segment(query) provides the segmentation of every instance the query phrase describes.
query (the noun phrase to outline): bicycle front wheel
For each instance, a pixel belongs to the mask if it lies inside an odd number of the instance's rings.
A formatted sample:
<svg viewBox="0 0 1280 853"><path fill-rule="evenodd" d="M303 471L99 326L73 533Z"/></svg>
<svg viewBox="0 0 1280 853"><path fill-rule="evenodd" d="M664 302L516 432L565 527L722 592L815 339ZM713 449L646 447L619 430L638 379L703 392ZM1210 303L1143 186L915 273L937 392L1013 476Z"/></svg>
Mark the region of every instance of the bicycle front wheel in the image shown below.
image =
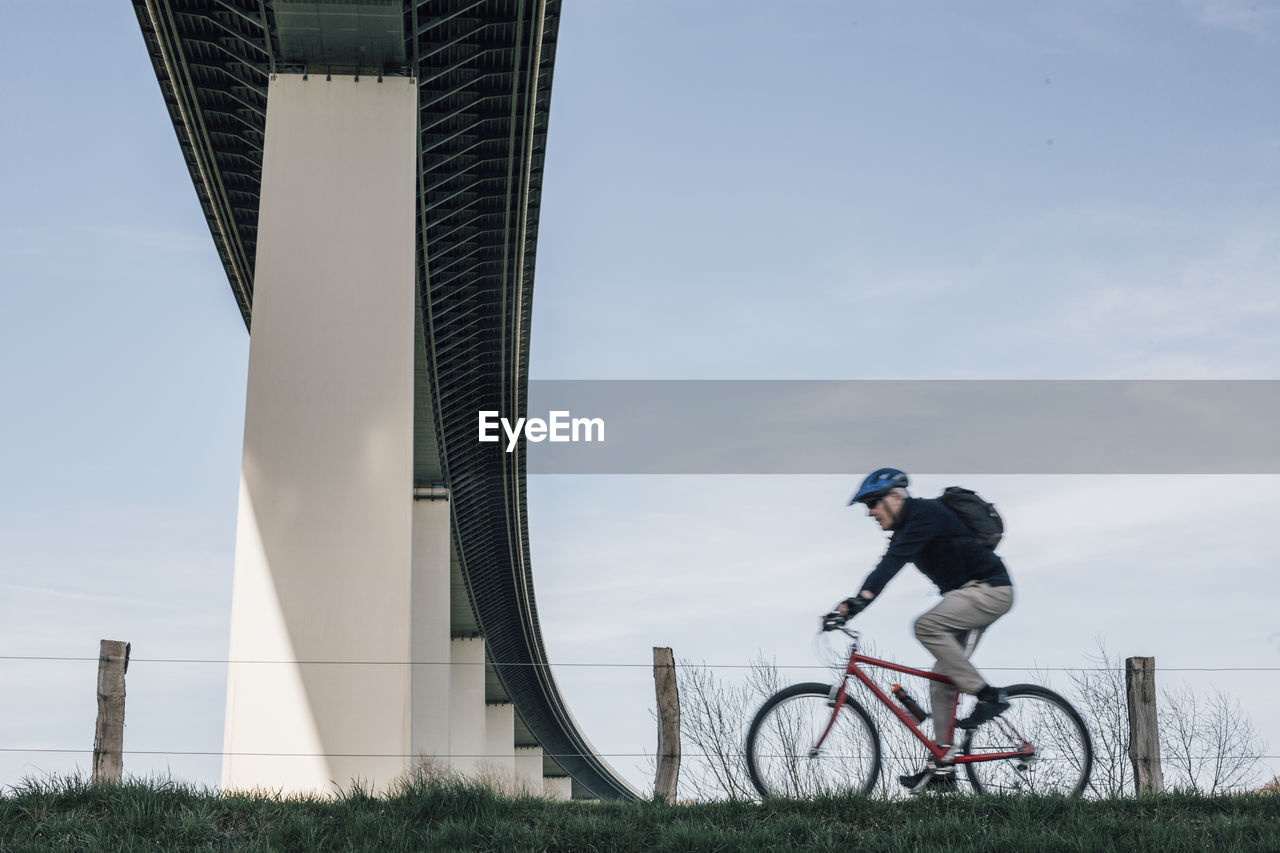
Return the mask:
<svg viewBox="0 0 1280 853"><path fill-rule="evenodd" d="M830 685L806 682L786 688L767 700L753 719L746 740L746 761L751 779L758 792L765 797L811 798L815 796L870 793L876 782L880 765L880 747L878 733L868 712L852 698L847 698L833 721L834 709L829 701Z"/></svg>
<svg viewBox="0 0 1280 853"><path fill-rule="evenodd" d="M975 755L1016 752L1027 742L1034 748L1029 757L964 763L966 773L976 792L1077 796L1083 792L1089 781L1092 764L1091 738L1081 717L1063 697L1039 685L1019 684L1006 689L1010 706L1004 713L966 734L962 746L963 755Z"/></svg>

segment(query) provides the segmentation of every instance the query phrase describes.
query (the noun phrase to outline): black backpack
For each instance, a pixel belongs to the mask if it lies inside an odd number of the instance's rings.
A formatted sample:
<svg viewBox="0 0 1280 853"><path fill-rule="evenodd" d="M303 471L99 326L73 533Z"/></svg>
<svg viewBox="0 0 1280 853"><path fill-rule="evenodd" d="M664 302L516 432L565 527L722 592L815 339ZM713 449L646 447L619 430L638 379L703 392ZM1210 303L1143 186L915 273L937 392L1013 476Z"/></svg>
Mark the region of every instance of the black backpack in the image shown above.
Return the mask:
<svg viewBox="0 0 1280 853"><path fill-rule="evenodd" d="M971 530L978 541L987 548L994 550L1002 538L1004 530L1003 520L993 504L985 500L974 491L956 486L946 487L938 500L955 513L966 526Z"/></svg>

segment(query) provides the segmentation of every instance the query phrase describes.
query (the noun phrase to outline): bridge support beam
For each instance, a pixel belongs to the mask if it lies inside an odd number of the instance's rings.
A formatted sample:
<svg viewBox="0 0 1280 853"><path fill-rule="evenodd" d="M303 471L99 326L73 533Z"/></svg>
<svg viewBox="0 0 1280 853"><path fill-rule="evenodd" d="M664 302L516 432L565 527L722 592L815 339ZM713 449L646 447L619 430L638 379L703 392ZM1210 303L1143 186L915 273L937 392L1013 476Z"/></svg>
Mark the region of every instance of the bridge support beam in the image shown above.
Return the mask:
<svg viewBox="0 0 1280 853"><path fill-rule="evenodd" d="M451 643L449 696L450 702L449 750L451 768L463 777L476 778L480 776L486 752L485 671L485 644L482 638L454 638Z"/></svg>
<svg viewBox="0 0 1280 853"><path fill-rule="evenodd" d="M383 790L408 771L414 745L413 614L416 603L413 581L414 509L412 501L416 142L416 85L410 78L333 78L280 75L269 82L232 607L223 788L330 793L357 780Z"/></svg>
<svg viewBox="0 0 1280 853"><path fill-rule="evenodd" d="M567 776L546 776L543 781L544 785L543 796L550 800L561 801L568 801L572 799L572 779Z"/></svg>
<svg viewBox="0 0 1280 853"><path fill-rule="evenodd" d="M515 757L514 762L517 784L534 795L542 795L544 790L543 775L543 755L541 747L535 746L519 746L514 749Z"/></svg>
<svg viewBox="0 0 1280 853"><path fill-rule="evenodd" d="M488 779L495 788L510 792L515 792L515 766L514 743L515 724L514 707L511 703L486 703L485 710L485 718L486 754L482 777Z"/></svg>
<svg viewBox="0 0 1280 853"><path fill-rule="evenodd" d="M450 612L450 508L446 500L415 500L413 509L412 688L411 750L415 761L426 772L439 772L448 768L450 747L450 668L451 649Z"/></svg>

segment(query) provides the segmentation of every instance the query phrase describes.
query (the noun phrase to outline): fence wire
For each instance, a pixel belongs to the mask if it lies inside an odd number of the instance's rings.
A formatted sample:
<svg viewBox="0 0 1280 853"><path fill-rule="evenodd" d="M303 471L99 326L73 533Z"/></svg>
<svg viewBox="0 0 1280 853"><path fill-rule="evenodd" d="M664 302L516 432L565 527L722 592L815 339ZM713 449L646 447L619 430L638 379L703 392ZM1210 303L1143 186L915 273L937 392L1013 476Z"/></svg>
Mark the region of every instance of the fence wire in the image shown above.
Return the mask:
<svg viewBox="0 0 1280 853"><path fill-rule="evenodd" d="M126 749L120 751L120 755L151 756L221 757L327 758L392 758L407 759L430 758L478 758L518 757L516 753L497 755L489 753L451 753L447 755L428 755L420 753L328 753L226 752L219 750L158 750ZM0 748L1 753L91 754L95 751L91 748L19 747ZM1280 759L1280 755L1229 755L1221 756L1214 754L1199 756L1182 756L1193 760L1228 759ZM644 752L622 753L591 753L602 758L654 758L656 753ZM712 759L723 758L721 754L690 752L682 749L681 759ZM540 757L555 759L584 757L583 753L569 753L565 754L542 752ZM881 758L911 760L920 758L920 754L902 755L883 753ZM784 758L789 756L781 755L769 756L762 757Z"/></svg>
<svg viewBox="0 0 1280 853"><path fill-rule="evenodd" d="M131 658L128 664L195 665L390 666L395 667L430 666L479 666L614 669L653 669L652 662L593 662L587 661L556 663L535 662L360 660L241 660L210 658ZM124 749L120 755L129 756L189 757L351 758L388 758L411 759L427 757L474 758L494 758L488 754L452 754L448 756L424 756L420 754L372 753L326 753L226 752L219 750ZM763 666L776 670L817 670L830 671L832 667L819 664L776 664L771 662L738 664L715 664L677 661L677 669L730 670L750 670ZM1090 672L1123 672L1124 667L1082 666L1078 667L1032 666L983 667L984 671L1085 673ZM67 662L90 663L100 661L100 656L44 655L0 655L0 662ZM1155 668L1157 673L1216 672L1280 672L1280 667L1212 667L1163 666ZM39 747L0 747L0 754L46 754L93 755L93 748ZM1280 755L1265 754L1223 755L1183 756L1192 760L1232 759L1280 760ZM638 759L653 758L655 754L644 752L594 753L606 759ZM692 753L683 749L682 758L694 760L705 760L720 757L710 753ZM541 757L553 759L582 757L579 753L557 754L542 752ZM919 757L884 755L888 759L909 759Z"/></svg>
<svg viewBox="0 0 1280 853"><path fill-rule="evenodd" d="M221 665L371 666L483 666L561 668L652 669L652 662L567 662L559 663L535 662L363 660L245 660L190 658L146 658L130 657L129 663ZM982 666L983 671L1043 672L1110 672L1123 671L1124 667L1055 667L1032 665L1028 666ZM1202 667L1158 666L1155 672L1280 672L1280 667ZM99 662L99 656L0 655L0 661L57 662ZM735 664L715 664L678 661L677 668L690 667L715 670L748 670L759 667L759 663ZM800 664L778 664L766 661L763 665L776 670L812 670L830 668L820 663ZM932 664L925 664L916 668L928 669Z"/></svg>

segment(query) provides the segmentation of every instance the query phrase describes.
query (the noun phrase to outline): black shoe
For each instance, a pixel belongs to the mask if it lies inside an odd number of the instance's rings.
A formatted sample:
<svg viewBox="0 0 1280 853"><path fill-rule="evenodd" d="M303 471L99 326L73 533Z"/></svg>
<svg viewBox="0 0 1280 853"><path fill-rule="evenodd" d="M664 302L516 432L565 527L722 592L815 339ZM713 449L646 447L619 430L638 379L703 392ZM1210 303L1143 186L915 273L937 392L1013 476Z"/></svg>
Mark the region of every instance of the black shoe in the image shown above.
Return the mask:
<svg viewBox="0 0 1280 853"><path fill-rule="evenodd" d="M913 793L923 790L954 791L957 787L954 767L937 768L931 763L915 774L899 776L900 784Z"/></svg>
<svg viewBox="0 0 1280 853"><path fill-rule="evenodd" d="M963 720L957 721L956 726L961 729L972 730L998 716L1010 707L1005 689L986 687L978 695L978 700L972 713Z"/></svg>

